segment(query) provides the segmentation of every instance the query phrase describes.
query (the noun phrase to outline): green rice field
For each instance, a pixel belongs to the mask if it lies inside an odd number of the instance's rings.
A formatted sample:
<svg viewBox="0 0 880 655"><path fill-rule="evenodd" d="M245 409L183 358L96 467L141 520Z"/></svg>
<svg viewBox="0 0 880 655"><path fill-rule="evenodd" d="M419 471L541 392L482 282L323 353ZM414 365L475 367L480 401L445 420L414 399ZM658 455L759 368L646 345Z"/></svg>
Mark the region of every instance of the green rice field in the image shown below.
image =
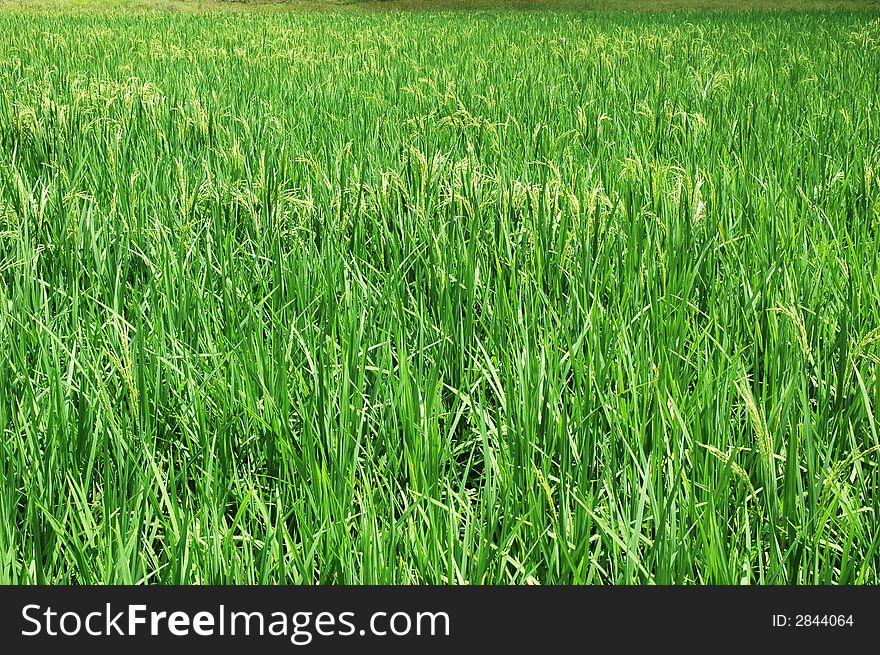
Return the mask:
<svg viewBox="0 0 880 655"><path fill-rule="evenodd" d="M316 11L46 11L0 10L0 583L877 584L880 567L880 9L864 9L771 12L548 10L408 11L329 7Z"/></svg>

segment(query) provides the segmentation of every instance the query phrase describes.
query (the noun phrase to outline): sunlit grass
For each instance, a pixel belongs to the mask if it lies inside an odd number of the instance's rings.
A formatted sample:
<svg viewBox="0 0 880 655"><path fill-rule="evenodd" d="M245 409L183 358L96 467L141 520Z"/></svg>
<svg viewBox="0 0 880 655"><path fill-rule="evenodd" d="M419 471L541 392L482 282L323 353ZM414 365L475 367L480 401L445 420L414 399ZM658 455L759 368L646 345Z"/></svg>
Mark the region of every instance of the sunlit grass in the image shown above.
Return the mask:
<svg viewBox="0 0 880 655"><path fill-rule="evenodd" d="M313 583L877 583L880 390L880 23L876 14L736 15L340 13L316 15L2 15L0 27L0 581L29 583Z"/></svg>

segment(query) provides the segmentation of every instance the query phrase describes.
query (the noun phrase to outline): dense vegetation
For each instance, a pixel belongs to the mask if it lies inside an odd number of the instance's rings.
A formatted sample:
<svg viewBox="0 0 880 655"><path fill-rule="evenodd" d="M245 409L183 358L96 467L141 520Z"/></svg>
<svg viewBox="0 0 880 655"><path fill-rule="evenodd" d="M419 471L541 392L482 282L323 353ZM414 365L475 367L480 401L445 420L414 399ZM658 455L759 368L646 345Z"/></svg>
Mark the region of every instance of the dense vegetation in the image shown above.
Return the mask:
<svg viewBox="0 0 880 655"><path fill-rule="evenodd" d="M880 21L875 13L668 14L489 13L405 14L1 15L0 37L0 581L9 582L865 583L878 581L880 303Z"/></svg>

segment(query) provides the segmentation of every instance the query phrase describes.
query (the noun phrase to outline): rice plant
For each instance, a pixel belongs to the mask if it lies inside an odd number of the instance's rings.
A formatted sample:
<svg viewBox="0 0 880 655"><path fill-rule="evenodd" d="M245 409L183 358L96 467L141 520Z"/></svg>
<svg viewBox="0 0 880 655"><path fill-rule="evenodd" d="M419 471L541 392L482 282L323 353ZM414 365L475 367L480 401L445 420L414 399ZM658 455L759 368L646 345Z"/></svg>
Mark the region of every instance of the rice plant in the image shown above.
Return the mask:
<svg viewBox="0 0 880 655"><path fill-rule="evenodd" d="M0 13L0 581L10 583L862 584L878 582L880 535L880 14L873 12L696 13L557 12Z"/></svg>

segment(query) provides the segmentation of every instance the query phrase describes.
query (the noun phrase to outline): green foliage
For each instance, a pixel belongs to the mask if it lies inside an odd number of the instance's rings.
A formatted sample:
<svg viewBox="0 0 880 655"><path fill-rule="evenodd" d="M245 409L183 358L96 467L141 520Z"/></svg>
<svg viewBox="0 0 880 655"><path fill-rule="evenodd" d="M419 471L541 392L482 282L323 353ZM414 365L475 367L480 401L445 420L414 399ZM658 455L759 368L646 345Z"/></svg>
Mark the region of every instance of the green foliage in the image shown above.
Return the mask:
<svg viewBox="0 0 880 655"><path fill-rule="evenodd" d="M878 580L880 349L880 20L867 14L734 15L342 13L315 15L3 15L0 29L0 581L29 583L864 583Z"/></svg>

